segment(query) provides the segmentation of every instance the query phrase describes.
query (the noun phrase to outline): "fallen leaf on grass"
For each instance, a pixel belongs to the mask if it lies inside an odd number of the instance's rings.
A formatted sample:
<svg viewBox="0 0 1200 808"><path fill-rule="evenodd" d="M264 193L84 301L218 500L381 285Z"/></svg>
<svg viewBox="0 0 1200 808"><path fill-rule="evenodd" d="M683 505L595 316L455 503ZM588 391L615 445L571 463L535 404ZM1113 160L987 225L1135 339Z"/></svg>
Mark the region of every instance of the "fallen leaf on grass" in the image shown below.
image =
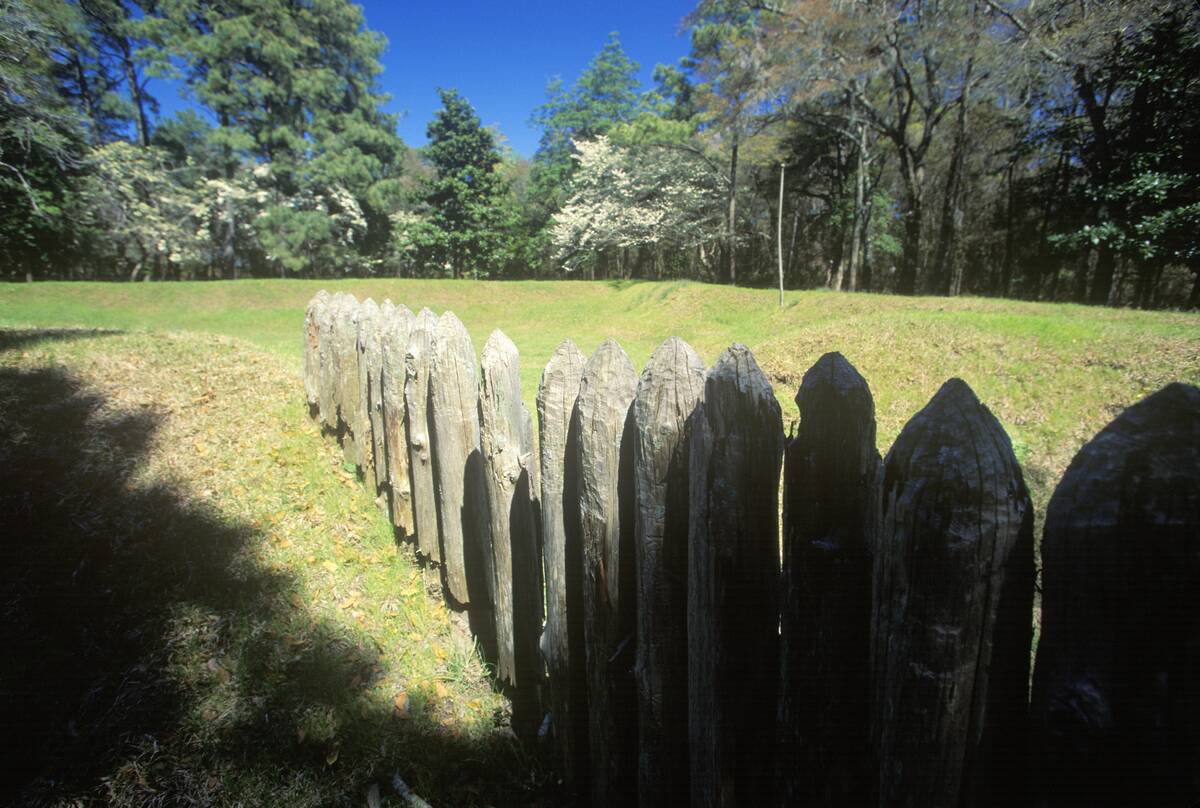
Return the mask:
<svg viewBox="0 0 1200 808"><path fill-rule="evenodd" d="M440 699L446 699L449 695L448 689L440 682L436 682L434 687L436 696Z"/></svg>
<svg viewBox="0 0 1200 808"><path fill-rule="evenodd" d="M327 560L322 563L322 567L331 573L336 571L337 567L337 563L331 560Z"/></svg>
<svg viewBox="0 0 1200 808"><path fill-rule="evenodd" d="M410 699L406 692L401 691L394 696L393 703L396 711L399 715L404 716L408 714L410 710Z"/></svg>

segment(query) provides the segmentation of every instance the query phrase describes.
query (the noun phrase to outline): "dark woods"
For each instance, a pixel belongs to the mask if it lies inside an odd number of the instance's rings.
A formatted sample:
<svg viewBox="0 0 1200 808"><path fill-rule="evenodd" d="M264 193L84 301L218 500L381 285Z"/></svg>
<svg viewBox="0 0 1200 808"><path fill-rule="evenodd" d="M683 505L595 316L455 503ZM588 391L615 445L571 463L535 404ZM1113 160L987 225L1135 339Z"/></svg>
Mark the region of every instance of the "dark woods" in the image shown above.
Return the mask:
<svg viewBox="0 0 1200 808"><path fill-rule="evenodd" d="M0 170L0 252L6 277L146 280L292 276L683 278L739 284L941 295L966 294L1149 307L1200 306L1200 77L1200 12L1188 3L871 0L701 0L686 21L692 52L678 65L657 65L648 91L614 34L570 86L555 80L531 118L543 134L532 159L511 152L457 91L445 88L421 149L403 144L377 84L385 42L348 0L303 3L196 0L166 4L129 0L9 0L0 9ZM153 76L186 90L193 108L164 117L147 86Z"/></svg>

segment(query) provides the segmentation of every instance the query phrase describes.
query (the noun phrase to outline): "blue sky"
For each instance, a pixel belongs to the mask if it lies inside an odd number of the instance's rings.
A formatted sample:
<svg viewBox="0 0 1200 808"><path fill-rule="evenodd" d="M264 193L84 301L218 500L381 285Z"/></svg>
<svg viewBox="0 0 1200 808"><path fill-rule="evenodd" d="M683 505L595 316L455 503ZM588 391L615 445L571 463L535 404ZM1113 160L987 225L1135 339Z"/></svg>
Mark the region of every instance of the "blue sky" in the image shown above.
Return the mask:
<svg viewBox="0 0 1200 808"><path fill-rule="evenodd" d="M372 0L362 3L368 26L389 39L380 86L394 97L387 110L405 113L398 130L405 141L415 146L425 143L425 128L438 105L436 87L455 87L473 104L485 125L495 125L517 153L529 157L537 147L538 132L527 124L531 111L544 101L546 82L557 74L569 85L601 48L611 31L618 31L625 52L640 65L643 84L649 87L655 63L673 63L688 52L688 36L680 33L681 21L696 3L679 0L651 0L647 2L512 0L508 2L393 2Z"/></svg>
<svg viewBox="0 0 1200 808"><path fill-rule="evenodd" d="M643 87L652 86L651 74L656 63L674 63L690 49L687 34L680 31L683 18L694 8L695 0L648 0L644 2L573 0L512 0L505 2L446 0L442 2L370 0L362 3L368 27L387 36L389 45L382 59L385 69L378 83L392 98L386 110L402 114L398 132L409 145L425 144L425 129L438 105L437 87L454 87L472 103L485 125L497 127L510 147L527 158L536 150L539 133L527 123L533 109L544 101L547 81L557 75L570 85L604 44L610 32L617 31L626 54L639 65ZM165 116L188 104L169 82L153 81L150 89L158 96Z"/></svg>

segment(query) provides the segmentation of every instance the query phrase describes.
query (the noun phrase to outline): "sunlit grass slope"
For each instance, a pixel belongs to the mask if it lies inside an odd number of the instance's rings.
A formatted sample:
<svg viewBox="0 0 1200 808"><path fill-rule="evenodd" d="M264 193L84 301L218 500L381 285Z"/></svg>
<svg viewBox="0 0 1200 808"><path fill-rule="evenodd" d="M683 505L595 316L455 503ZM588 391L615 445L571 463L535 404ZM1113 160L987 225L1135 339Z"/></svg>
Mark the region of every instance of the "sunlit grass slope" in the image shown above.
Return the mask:
<svg viewBox="0 0 1200 808"><path fill-rule="evenodd" d="M407 280L289 281L266 280L231 283L159 284L41 284L0 286L0 325L41 326L76 325L159 331L191 330L235 336L262 346L299 368L302 309L320 287L404 303L413 309L453 310L462 318L480 351L491 329L502 328L521 349L523 394L531 404L541 370L557 343L570 336L588 354L608 335L619 340L639 367L662 339L675 334L690 342L709 363L732 341L750 346L774 383L788 421L797 415L792 398L805 370L825 351L840 350L867 377L876 398L880 449L885 451L903 425L950 376L963 377L1006 426L1025 468L1040 509L1071 455L1119 410L1173 379L1200 384L1200 316L988 299L907 298L822 292L789 292L781 310L775 292L687 283L621 282L491 282Z"/></svg>
<svg viewBox="0 0 1200 808"><path fill-rule="evenodd" d="M393 777L436 805L526 804L543 786L537 765L506 728L508 704L493 688L463 620L441 605L436 570L419 568L407 546L397 545L389 521L309 419L294 372L281 358L241 341L215 335L0 331L0 565L0 702L4 711L0 740L6 752L0 796L3 805L402 805Z"/></svg>

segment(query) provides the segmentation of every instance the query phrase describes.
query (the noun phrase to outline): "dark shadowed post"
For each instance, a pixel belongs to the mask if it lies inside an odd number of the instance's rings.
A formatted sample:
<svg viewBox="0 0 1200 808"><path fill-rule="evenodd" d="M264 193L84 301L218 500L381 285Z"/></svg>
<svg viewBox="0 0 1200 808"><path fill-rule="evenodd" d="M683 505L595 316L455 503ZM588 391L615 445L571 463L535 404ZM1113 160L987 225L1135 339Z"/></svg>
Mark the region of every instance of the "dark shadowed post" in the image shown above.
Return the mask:
<svg viewBox="0 0 1200 808"><path fill-rule="evenodd" d="M546 594L546 621L540 644L548 675L556 754L569 792L576 791L586 768L586 739L582 737L586 727L586 697L578 671L582 669L583 658L572 658L582 647L582 609L580 587L581 562L576 531L574 553L568 552L564 502L567 442L571 416L579 389L585 358L573 341L566 339L557 347L543 372L536 399L539 434L541 512Z"/></svg>
<svg viewBox="0 0 1200 808"><path fill-rule="evenodd" d="M357 466L361 465L360 448L356 431L359 426L360 393L358 369L357 338L357 326L361 308L356 299L347 295L337 309L334 331L334 349L336 357L337 403L339 434L342 445L344 463Z"/></svg>
<svg viewBox="0 0 1200 808"><path fill-rule="evenodd" d="M337 311L344 293L337 293L329 298L319 310L318 323L318 359L319 365L317 381L318 399L318 415L323 431L336 432L337 426L337 407L336 403L337 385L337 370L334 346L334 330Z"/></svg>
<svg viewBox="0 0 1200 808"><path fill-rule="evenodd" d="M636 604L632 465L635 434L630 415L639 377L625 352L614 340L607 339L597 348L584 369L572 422L578 480L578 531L581 548L583 625L588 693L588 722L592 805L626 804L636 798L637 768L637 702L632 670L636 648Z"/></svg>
<svg viewBox="0 0 1200 808"><path fill-rule="evenodd" d="M637 650L636 675L639 711L639 804L647 807L688 800L688 785L687 576L689 512L688 453L689 420L704 394L704 366L697 354L683 341L673 336L657 348L639 379L634 406L637 437L634 445L636 506L635 529L637 593Z"/></svg>
<svg viewBox="0 0 1200 808"><path fill-rule="evenodd" d="M780 681L777 805L849 805L871 803L876 772L871 763L869 674L873 552L878 516L877 488L881 475L873 401L867 382L839 353L827 353L805 375L795 399L800 412L799 430L787 447L784 473L782 599L781 606L781 677Z"/></svg>
<svg viewBox="0 0 1200 808"><path fill-rule="evenodd" d="M771 771L778 679L778 584L779 570L778 489L784 441L780 407L766 378L747 347L735 344L726 350L706 376L703 400L694 413L690 437L690 522L688 548L688 672L691 802L693 806L763 805L771 796Z"/></svg>
<svg viewBox="0 0 1200 808"><path fill-rule="evenodd" d="M876 676L873 716L879 767L879 804L915 806L1014 805L1025 804L1023 754L1027 741L1027 701L1033 584L1032 507L1005 430L962 380L951 379L903 429L885 460L882 490L882 523L876 558L872 635L872 669Z"/></svg>
<svg viewBox="0 0 1200 808"><path fill-rule="evenodd" d="M434 481L433 448L431 439L430 380L432 369L433 341L437 318L428 308L423 308L414 318L405 354L405 392L406 428L409 451L409 471L412 494L413 521L419 552L426 558L436 562L441 560L438 518Z"/></svg>
<svg viewBox="0 0 1200 808"><path fill-rule="evenodd" d="M460 320L448 310L438 320L433 343L433 365L430 394L435 487L446 582L449 593L458 605L468 605L470 601L465 569L465 541L479 541L479 526L487 523L486 509L465 499L467 476L476 468L469 460L479 452L479 405L476 357L470 337Z"/></svg>
<svg viewBox="0 0 1200 808"><path fill-rule="evenodd" d="M382 450L382 429L377 435L376 428L381 426L376 405L378 398L378 379L381 363L379 335L380 307L371 298L367 298L360 306L356 343L358 356L359 403L355 433L359 438L360 462L368 487L373 494L377 493L383 465L382 451L377 456L377 449Z"/></svg>
<svg viewBox="0 0 1200 808"><path fill-rule="evenodd" d="M303 333L303 378L306 400L311 415L315 415L319 412L320 378L320 334L321 322L331 299L329 293L322 289L313 296L306 309Z"/></svg>
<svg viewBox="0 0 1200 808"><path fill-rule="evenodd" d="M495 578L494 608L498 649L497 678L513 684L513 726L520 736L529 737L538 728L542 663L538 647L542 626L542 569L533 499L532 422L520 396L519 359L515 345L498 329L490 335L480 358L481 378L479 398L480 440L484 465Z"/></svg>
<svg viewBox="0 0 1200 808"><path fill-rule="evenodd" d="M383 308L380 337L381 347L381 368L380 379L386 479L389 497L389 509L393 525L407 537L412 537L415 533L411 484L409 470L409 447L407 438L405 396L406 370L405 359L415 318L411 311L403 305L390 307L386 302Z"/></svg>
<svg viewBox="0 0 1200 808"><path fill-rule="evenodd" d="M1042 546L1043 579L1042 621L1033 688L1032 719L1034 729L1035 803L1041 805L1200 805L1200 389L1176 382L1125 410L1076 455L1049 502Z"/></svg>

